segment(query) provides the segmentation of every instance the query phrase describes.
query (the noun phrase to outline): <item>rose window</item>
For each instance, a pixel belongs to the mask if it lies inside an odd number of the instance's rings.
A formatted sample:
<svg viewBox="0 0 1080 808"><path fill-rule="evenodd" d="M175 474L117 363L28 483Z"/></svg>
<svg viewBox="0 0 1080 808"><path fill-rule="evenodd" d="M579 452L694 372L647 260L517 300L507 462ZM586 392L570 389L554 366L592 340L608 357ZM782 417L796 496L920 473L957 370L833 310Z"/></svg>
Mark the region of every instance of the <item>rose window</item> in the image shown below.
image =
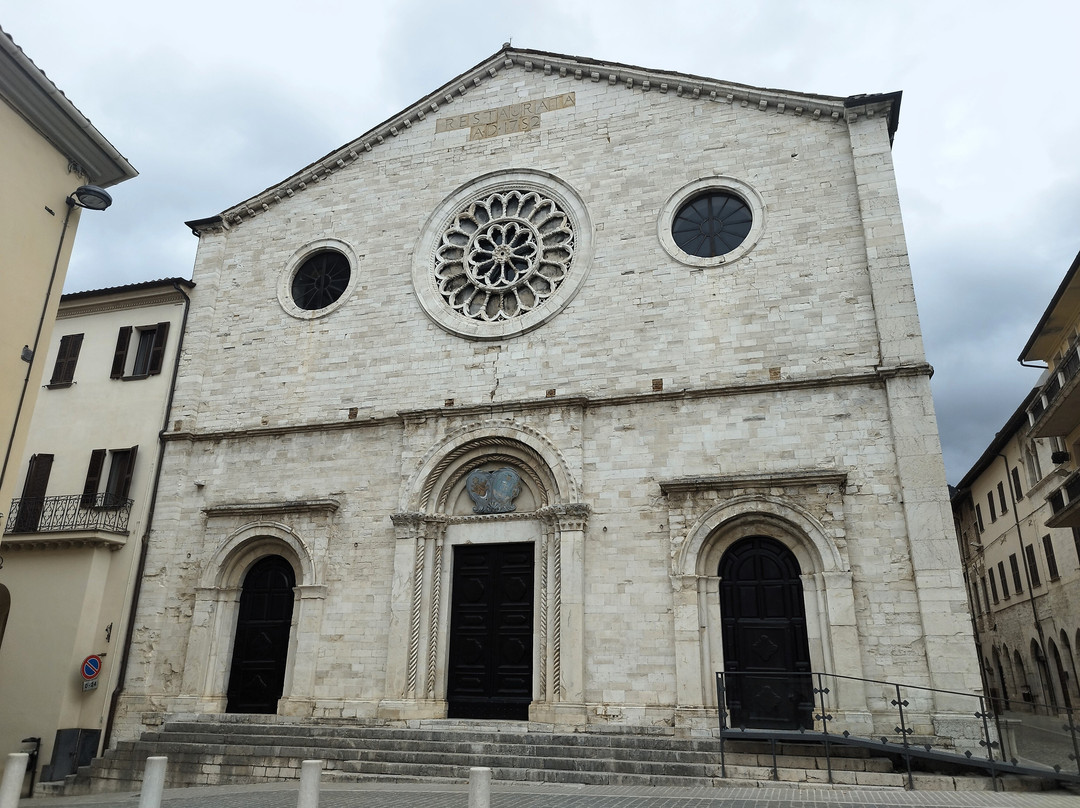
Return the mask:
<svg viewBox="0 0 1080 808"><path fill-rule="evenodd" d="M536 309L555 293L569 274L574 253L574 230L568 214L553 200L536 191L509 190L487 194L468 203L453 216L443 232L435 256L434 277L439 294L452 309L468 318L484 322L506 321Z"/></svg>

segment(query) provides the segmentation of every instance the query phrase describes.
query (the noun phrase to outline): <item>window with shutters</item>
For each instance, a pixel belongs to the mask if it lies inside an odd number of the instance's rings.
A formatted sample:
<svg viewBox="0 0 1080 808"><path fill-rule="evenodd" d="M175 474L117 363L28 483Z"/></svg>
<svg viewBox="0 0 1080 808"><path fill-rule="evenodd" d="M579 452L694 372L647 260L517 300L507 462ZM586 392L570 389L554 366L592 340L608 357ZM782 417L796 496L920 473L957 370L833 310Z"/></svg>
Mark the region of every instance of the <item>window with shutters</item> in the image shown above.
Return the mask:
<svg viewBox="0 0 1080 808"><path fill-rule="evenodd" d="M52 388L68 387L73 384L75 369L83 340L84 335L80 333L62 336L60 343L51 379L47 387Z"/></svg>
<svg viewBox="0 0 1080 808"><path fill-rule="evenodd" d="M169 329L169 322L162 322L153 326L137 327L128 326L122 327L119 331L111 372L111 378L125 380L140 379L161 373L164 357L164 352Z"/></svg>
<svg viewBox="0 0 1080 808"><path fill-rule="evenodd" d="M997 516L996 508L993 491L989 491L987 495L988 507L989 505L990 519L991 523L996 522Z"/></svg>
<svg viewBox="0 0 1080 808"><path fill-rule="evenodd" d="M1023 492L1021 487L1019 471L1017 467L1013 467L1011 470L1011 474L1015 496L1018 501L1023 498Z"/></svg>
<svg viewBox="0 0 1080 808"><path fill-rule="evenodd" d="M1041 586L1041 581L1034 548L1031 544L1025 545L1025 554L1028 564L1028 571L1031 581L1033 587L1037 587Z"/></svg>
<svg viewBox="0 0 1080 808"><path fill-rule="evenodd" d="M1002 592L1002 597L1005 599L1010 599L1010 593L1004 565L1004 562L998 562L997 568Z"/></svg>
<svg viewBox="0 0 1080 808"><path fill-rule="evenodd" d="M997 482L997 490L1000 507L1000 511L1004 516L1008 511L1003 482Z"/></svg>
<svg viewBox="0 0 1080 808"><path fill-rule="evenodd" d="M1049 534L1042 536L1042 541L1047 563L1048 578L1052 581L1058 580L1059 574L1053 542L1051 536Z"/></svg>
<svg viewBox="0 0 1080 808"><path fill-rule="evenodd" d="M1014 585L1016 592L1019 593L1023 591L1022 584L1022 578L1018 562L1017 555L1014 553L1010 555L1010 563Z"/></svg>
<svg viewBox="0 0 1080 808"><path fill-rule="evenodd" d="M112 450L96 449L92 451L82 496L82 507L116 508L125 505L129 497L130 486L136 460L138 445L125 449L116 449ZM109 458L109 468L106 476L105 470L107 454Z"/></svg>
<svg viewBox="0 0 1080 808"><path fill-rule="evenodd" d="M997 584L995 577L994 569L990 568L988 571L991 593L995 604L999 603L999 600Z"/></svg>

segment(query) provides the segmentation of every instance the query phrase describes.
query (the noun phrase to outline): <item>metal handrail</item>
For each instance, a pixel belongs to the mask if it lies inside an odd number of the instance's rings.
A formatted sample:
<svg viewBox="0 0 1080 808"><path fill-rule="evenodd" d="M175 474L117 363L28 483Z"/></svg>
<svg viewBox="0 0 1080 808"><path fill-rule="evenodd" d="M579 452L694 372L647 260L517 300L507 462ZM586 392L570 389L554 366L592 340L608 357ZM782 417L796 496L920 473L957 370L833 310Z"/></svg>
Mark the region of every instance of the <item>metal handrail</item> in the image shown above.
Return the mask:
<svg viewBox="0 0 1080 808"><path fill-rule="evenodd" d="M71 495L40 497L22 497L13 499L5 527L5 534L26 534L77 531L97 531L123 535L127 535L129 521L133 500L106 493L92 495Z"/></svg>
<svg viewBox="0 0 1080 808"><path fill-rule="evenodd" d="M761 672L729 671L716 673L717 696L722 774L726 776L725 741L736 739L765 741L771 744L774 776L777 780L777 743L820 743L823 747L830 784L833 780L834 746L861 746L904 761L909 788L913 786L913 761L980 770L992 776L996 788L1001 774L1032 775L1051 780L1080 784L1080 730L1071 707L1059 708L1053 717L1007 712L995 712L991 699L981 694L822 672ZM872 736L856 725L844 726L844 717L832 692L843 681L879 687ZM896 722L891 732L879 734L883 720L888 721L889 707ZM806 711L807 684L812 685L813 709ZM953 722L952 735L938 723L943 717ZM952 704L942 706L942 697ZM775 710L777 705L786 705L786 709ZM755 706L765 705L755 713Z"/></svg>

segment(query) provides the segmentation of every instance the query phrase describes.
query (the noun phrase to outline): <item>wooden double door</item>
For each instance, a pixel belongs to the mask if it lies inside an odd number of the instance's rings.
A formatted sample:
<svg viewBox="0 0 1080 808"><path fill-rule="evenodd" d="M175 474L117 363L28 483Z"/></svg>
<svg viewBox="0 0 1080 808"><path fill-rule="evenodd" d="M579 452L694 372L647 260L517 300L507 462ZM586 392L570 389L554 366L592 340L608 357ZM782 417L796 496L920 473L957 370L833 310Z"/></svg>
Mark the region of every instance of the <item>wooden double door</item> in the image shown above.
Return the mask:
<svg viewBox="0 0 1080 808"><path fill-rule="evenodd" d="M779 729L813 728L813 693L803 592L798 561L789 549L775 539L758 536L742 539L732 545L721 559L719 568L726 697L730 726Z"/></svg>
<svg viewBox="0 0 1080 808"><path fill-rule="evenodd" d="M529 705L532 700L533 650L534 544L529 543L458 545L453 548L448 672L447 685L448 718L527 719Z"/></svg>

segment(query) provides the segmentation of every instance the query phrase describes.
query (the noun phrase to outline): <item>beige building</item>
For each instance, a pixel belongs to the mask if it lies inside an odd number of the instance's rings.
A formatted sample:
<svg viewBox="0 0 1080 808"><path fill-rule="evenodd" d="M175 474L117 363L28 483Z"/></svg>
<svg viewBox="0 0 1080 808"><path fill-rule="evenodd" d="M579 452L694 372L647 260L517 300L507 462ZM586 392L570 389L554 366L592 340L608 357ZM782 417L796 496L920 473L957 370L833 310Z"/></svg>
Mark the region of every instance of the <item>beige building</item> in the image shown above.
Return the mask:
<svg viewBox="0 0 1080 808"><path fill-rule="evenodd" d="M34 411L25 452L13 469L19 496L4 504L3 566L0 577L11 599L0 664L0 751L15 751L24 737L42 738L40 779L59 780L97 753L108 724L113 697L123 673L125 641L131 630L131 609L152 510L160 456L158 435L165 425L191 281L170 279L62 296L53 339L41 352L49 374ZM83 674L83 661L95 655L100 663L96 677Z"/></svg>
<svg viewBox="0 0 1080 808"><path fill-rule="evenodd" d="M108 202L99 190L137 176L133 167L5 33L0 29L0 159L0 176L7 190L0 198L0 337L0 446L0 503L8 503L16 490L15 468L22 455L30 418L46 366L40 359L50 342L52 327L82 206L100 208ZM0 642L8 593L0 576Z"/></svg>
<svg viewBox="0 0 1080 808"><path fill-rule="evenodd" d="M1060 454L1060 440L1034 433L1028 411L1042 399L1041 388L1031 391L982 456L960 482L953 498L954 516L975 623L976 638L987 688L999 712L1034 710L1040 712L1078 704L1076 659L1074 653L1080 629L1080 561L1077 528L1051 527L1053 516L1052 500L1068 476Z"/></svg>
<svg viewBox="0 0 1080 808"><path fill-rule="evenodd" d="M1051 712L1080 706L1080 680L1076 655L1080 640L1080 414L1080 259L1077 255L1019 357L1022 363L1045 363L1044 376L961 483L952 503L972 602L984 673L989 689L1004 709L1032 709Z"/></svg>
<svg viewBox="0 0 1080 808"><path fill-rule="evenodd" d="M810 671L976 692L981 685L950 512L891 159L900 93L837 99L507 47L353 141L223 214L189 223L199 239L191 317L180 368L126 684L117 719L118 737L130 737L183 713L270 713L304 720L523 719L566 727L661 727L680 733L708 732L717 723L716 671L776 673L803 687ZM774 692L763 678L728 696L733 720L786 729L814 724L809 691ZM845 679L829 692L829 711L848 727L892 733L896 720L882 688ZM950 701L922 690L908 716L918 734L947 737L973 720Z"/></svg>

